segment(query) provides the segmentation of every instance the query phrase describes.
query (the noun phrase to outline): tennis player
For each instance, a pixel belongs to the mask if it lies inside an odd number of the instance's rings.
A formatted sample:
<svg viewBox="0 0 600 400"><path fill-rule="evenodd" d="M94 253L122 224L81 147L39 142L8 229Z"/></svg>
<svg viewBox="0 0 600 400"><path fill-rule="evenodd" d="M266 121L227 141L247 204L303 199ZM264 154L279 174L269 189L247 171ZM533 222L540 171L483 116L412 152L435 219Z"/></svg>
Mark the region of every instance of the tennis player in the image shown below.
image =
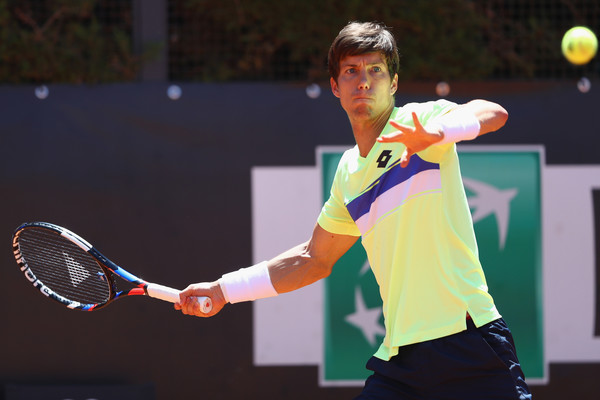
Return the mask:
<svg viewBox="0 0 600 400"><path fill-rule="evenodd" d="M380 288L386 331L385 338L366 367L374 373L366 380L360 399L458 399L463 400L532 399L518 360L510 331L497 309L487 287L477 248L472 221L462 181L455 143L498 130L505 124L508 114L499 104L477 99L461 105L444 100L409 104L396 108L394 96L398 88L399 58L395 40L389 30L381 24L352 22L343 28L332 44L328 56L331 89L348 116L357 145L343 154L334 178L329 198L323 207L310 240L268 261L226 274L215 282L193 284L181 292L181 303L175 306L184 313L203 317L215 315L227 303L235 303L269 297L301 288L329 275L335 263L360 237ZM211 296L214 305L213 312L204 315L190 296Z"/></svg>

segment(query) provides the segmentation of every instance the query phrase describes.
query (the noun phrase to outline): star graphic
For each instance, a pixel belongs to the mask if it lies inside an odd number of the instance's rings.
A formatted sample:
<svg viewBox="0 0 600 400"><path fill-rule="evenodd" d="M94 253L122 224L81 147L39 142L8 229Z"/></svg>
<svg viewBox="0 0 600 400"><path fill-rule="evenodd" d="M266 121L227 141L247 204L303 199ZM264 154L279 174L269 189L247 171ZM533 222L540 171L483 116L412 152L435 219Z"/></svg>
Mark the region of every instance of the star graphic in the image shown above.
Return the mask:
<svg viewBox="0 0 600 400"><path fill-rule="evenodd" d="M366 308L362 294L359 285L355 289L355 312L346 316L345 321L361 330L368 343L373 347L376 343L376 335L385 336L385 330L379 323L382 311L380 307L370 308Z"/></svg>

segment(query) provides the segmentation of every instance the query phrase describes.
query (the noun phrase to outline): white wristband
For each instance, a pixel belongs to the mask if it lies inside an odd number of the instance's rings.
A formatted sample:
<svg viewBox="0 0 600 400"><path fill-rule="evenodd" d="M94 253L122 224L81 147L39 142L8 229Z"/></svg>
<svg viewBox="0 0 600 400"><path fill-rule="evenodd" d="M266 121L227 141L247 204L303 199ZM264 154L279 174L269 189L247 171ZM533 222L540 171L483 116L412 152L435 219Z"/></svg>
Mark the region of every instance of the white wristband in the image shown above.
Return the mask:
<svg viewBox="0 0 600 400"><path fill-rule="evenodd" d="M226 301L232 304L245 301L251 301L263 298L273 297L278 295L271 282L266 261L259 263L259 264L223 275L218 281Z"/></svg>
<svg viewBox="0 0 600 400"><path fill-rule="evenodd" d="M476 116L472 113L467 111L455 111L432 122L432 124L439 124L441 127L445 137L439 142L435 144L457 143L463 140L471 140L476 138L480 132L480 123Z"/></svg>

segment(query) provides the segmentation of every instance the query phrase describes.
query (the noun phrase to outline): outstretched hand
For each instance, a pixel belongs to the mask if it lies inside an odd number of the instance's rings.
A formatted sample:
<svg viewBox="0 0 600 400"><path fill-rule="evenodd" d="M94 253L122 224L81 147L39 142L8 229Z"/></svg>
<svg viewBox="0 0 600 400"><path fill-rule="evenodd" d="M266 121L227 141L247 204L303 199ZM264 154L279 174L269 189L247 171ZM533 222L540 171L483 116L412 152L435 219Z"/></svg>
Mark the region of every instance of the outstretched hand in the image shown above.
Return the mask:
<svg viewBox="0 0 600 400"><path fill-rule="evenodd" d="M400 167L406 167L413 154L424 150L443 139L443 133L440 126L434 125L428 125L425 127L421 124L415 112L412 112L412 116L414 127L400 124L394 121L389 121L390 125L397 129L397 131L376 138L378 142L386 143L395 142L403 143L406 147L401 157Z"/></svg>

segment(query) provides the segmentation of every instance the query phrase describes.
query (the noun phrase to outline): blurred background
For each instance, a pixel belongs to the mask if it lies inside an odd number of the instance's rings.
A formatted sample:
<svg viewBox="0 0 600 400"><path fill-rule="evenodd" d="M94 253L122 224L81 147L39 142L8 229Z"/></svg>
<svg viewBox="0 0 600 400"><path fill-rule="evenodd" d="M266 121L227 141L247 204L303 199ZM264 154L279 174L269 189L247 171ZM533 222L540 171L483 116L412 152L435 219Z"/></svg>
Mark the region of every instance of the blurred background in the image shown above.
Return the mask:
<svg viewBox="0 0 600 400"><path fill-rule="evenodd" d="M317 146L350 146L354 143L347 118L330 90L325 58L331 41L348 21L382 21L393 30L401 55L400 88L396 98L398 104L443 98L460 103L477 97L499 102L510 112L509 123L498 133L482 137L476 144L495 146L533 145L543 149L543 266L538 283L542 287L546 376L531 386L536 400L600 397L600 187L599 56L584 65L572 65L561 54L561 38L570 27L581 25L600 33L600 3L596 0L428 0L344 0L0 0L0 236L4 241L0 269L0 399L241 399L348 399L360 393L360 387L320 386L318 365L261 365L255 361L253 304L232 305L210 320L182 316L160 300L130 298L97 313L73 312L43 298L23 278L13 258L10 242L13 230L23 221L44 220L68 227L96 245L108 257L147 280L181 288L198 281L210 280L256 261L251 171L257 167L315 167ZM288 337L290 349L302 339ZM285 248L272 247L271 256ZM309 230L297 233L308 238Z"/></svg>
<svg viewBox="0 0 600 400"><path fill-rule="evenodd" d="M356 1L324 1L226 0L215 3L207 0L155 1L118 0L46 1L18 1L2 0L0 4L0 25L2 29L0 81L6 84L52 83L93 84L121 82L137 82L150 79L187 82L308 82L328 80L325 62L329 45L343 25L352 20L376 20L392 27L403 56L401 81L457 80L559 80L578 77L583 72L590 78L598 78L598 59L577 70L565 63L558 44L566 30L575 25L598 26L599 3L590 0L500 1L433 0L422 2L376 0L368 3Z"/></svg>

